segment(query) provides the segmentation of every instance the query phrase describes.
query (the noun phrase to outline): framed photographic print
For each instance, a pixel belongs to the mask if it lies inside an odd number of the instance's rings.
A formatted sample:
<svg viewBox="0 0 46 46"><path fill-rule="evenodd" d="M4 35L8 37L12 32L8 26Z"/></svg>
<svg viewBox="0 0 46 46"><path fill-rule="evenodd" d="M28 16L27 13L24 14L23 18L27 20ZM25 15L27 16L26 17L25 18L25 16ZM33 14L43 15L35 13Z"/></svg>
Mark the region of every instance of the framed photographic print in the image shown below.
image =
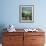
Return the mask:
<svg viewBox="0 0 46 46"><path fill-rule="evenodd" d="M19 8L19 20L20 22L29 23L34 21L34 5L20 5Z"/></svg>

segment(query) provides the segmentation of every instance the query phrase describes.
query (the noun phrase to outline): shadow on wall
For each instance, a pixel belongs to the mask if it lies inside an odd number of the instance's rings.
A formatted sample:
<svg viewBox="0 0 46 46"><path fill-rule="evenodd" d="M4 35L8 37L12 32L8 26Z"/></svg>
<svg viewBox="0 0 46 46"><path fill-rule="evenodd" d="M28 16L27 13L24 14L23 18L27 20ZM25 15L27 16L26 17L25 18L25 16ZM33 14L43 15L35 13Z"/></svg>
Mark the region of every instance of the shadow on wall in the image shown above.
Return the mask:
<svg viewBox="0 0 46 46"><path fill-rule="evenodd" d="M2 39L3 33L1 33L7 31L3 29L7 27L3 24L0 24L0 43L2 43Z"/></svg>

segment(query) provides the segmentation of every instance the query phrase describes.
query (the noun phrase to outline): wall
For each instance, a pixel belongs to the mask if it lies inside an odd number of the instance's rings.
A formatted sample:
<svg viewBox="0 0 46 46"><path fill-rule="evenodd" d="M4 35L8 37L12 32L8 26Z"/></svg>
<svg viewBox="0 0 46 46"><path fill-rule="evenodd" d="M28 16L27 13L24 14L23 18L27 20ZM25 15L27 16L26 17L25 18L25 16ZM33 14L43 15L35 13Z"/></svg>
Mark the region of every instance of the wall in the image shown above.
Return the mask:
<svg viewBox="0 0 46 46"><path fill-rule="evenodd" d="M42 1L44 0L35 0L35 3L34 0L0 0L0 28L2 26L3 27L8 26L6 25L12 24L17 28L27 28L31 27L29 28L34 27L32 28L37 27L39 27L39 25L42 27L46 28L46 20L45 22L46 18L46 7L45 3L46 5L46 0ZM32 23L20 23L19 20L19 5L31 5L34 4L34 22Z"/></svg>

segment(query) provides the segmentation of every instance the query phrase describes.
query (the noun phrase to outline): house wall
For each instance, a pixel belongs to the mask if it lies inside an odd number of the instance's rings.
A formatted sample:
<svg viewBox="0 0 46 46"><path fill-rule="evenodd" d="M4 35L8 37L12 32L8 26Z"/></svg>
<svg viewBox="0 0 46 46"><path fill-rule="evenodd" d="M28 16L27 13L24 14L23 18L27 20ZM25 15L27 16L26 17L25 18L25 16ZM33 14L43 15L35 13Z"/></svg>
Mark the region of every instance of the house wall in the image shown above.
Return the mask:
<svg viewBox="0 0 46 46"><path fill-rule="evenodd" d="M34 27L39 27L40 26L46 28L46 20L45 22L46 18L46 7L45 3L46 5L46 0L42 1L44 0L34 0L36 1L32 0L0 0L0 26L4 27L5 26L10 25L8 24L12 24L16 27L14 28L27 28L31 27L29 28ZM19 20L19 5L34 5L34 22L32 23L20 23Z"/></svg>

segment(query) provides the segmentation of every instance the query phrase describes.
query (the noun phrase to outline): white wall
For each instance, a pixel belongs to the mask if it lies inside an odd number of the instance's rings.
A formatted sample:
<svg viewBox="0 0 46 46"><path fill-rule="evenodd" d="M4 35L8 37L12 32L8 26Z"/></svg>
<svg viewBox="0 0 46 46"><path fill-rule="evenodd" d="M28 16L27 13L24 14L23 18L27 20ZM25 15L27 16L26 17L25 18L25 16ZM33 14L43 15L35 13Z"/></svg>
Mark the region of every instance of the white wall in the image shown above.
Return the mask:
<svg viewBox="0 0 46 46"><path fill-rule="evenodd" d="M39 27L39 24L41 28L42 27L46 29L46 7L45 3L46 5L46 0L0 0L0 25L3 24L6 26L10 24L12 24L17 28L27 28L31 27L29 28L34 27ZM32 23L20 23L19 20L19 5L34 5L34 22ZM46 30L45 29L45 31L46 31Z"/></svg>

